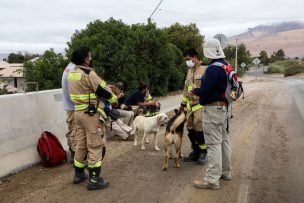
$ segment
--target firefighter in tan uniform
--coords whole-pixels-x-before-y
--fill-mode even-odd
[[[192,89],[199,87],[201,83],[201,79],[207,67],[202,66],[198,57],[197,51],[194,49],[189,49],[184,53],[184,57],[188,68],[185,84],[180,111],[183,111],[186,107],[187,113],[187,120],[186,124],[188,132],[188,136],[191,142],[192,147],[193,151],[189,155],[189,156],[184,158],[184,162],[198,162],[198,164],[203,165],[207,163],[206,154],[207,154],[207,150],[204,137],[202,126],[202,112],[203,106],[199,104],[199,97],[191,93]]]
[[[116,102],[117,98],[106,84],[106,82],[99,77],[91,68],[91,57],[90,48],[83,46],[81,46],[73,52],[71,61],[76,65],[75,69],[68,74],[68,87],[71,99],[75,106],[76,139],[76,148],[74,160],[75,175],[72,183],[77,184],[88,178],[84,171],[86,161],[84,157],[87,157],[89,174],[89,182],[87,186],[88,190],[101,189],[109,186],[109,182],[100,177],[102,159],[105,151],[105,126],[102,121],[106,116],[106,115],[102,107],[103,105],[100,99],[105,99],[112,103]]]

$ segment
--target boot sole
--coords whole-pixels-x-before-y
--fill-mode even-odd
[[[74,181],[73,179],[73,184],[79,184],[83,182],[87,179],[88,179],[88,176],[84,177],[86,178],[83,178],[79,181]]]
[[[194,185],[194,187],[201,189],[205,189],[216,190],[220,189],[219,186],[208,186]]]
[[[200,165],[206,165],[207,163],[207,161],[202,162],[198,161],[197,164]]]
[[[88,185],[87,188],[88,190],[92,190],[103,189],[109,187],[109,184],[108,184],[104,186],[102,186]]]
[[[183,159],[183,162],[197,162],[199,160],[197,159]]]

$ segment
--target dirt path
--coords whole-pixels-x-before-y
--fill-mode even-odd
[[[245,86],[245,100],[238,101],[233,107],[234,117],[231,121],[231,139],[233,147],[232,157],[233,181],[220,181],[221,190],[215,191],[210,191],[195,189],[192,185],[193,180],[202,178],[205,172],[206,166],[199,166],[193,163],[181,163],[181,169],[174,168],[173,160],[169,162],[169,170],[165,172],[161,171],[163,151],[157,152],[153,150],[152,144],[148,144],[145,151],[140,150],[140,146],[134,147],[132,142],[114,141],[108,141],[107,155],[104,162],[103,176],[110,181],[110,187],[100,191],[86,191],[86,183],[78,185],[72,185],[73,169],[69,164],[50,169],[46,169],[36,166],[3,180],[0,186],[0,202],[152,202],[264,202],[304,202],[304,161],[303,157],[304,145],[304,113],[302,109],[304,104],[304,81],[285,79],[278,77],[272,78],[266,77],[255,82],[251,79],[246,79]],[[183,155],[190,152],[190,144],[186,135],[183,144]],[[161,150],[163,139],[160,135],[159,144]]]

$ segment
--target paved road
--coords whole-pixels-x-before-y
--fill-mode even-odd
[[[246,173],[248,180],[243,182],[240,191],[244,191],[247,195],[244,196],[248,202],[304,202],[304,179],[303,175],[304,171],[304,161],[303,157],[304,145],[304,80],[285,78],[279,75],[260,75],[259,79],[264,81],[263,86],[259,85],[258,91],[264,92],[264,96],[261,100],[255,112],[251,112],[258,118],[252,120],[251,123],[254,127],[251,134],[255,139],[250,139],[253,145],[251,161],[247,161],[249,165]]]

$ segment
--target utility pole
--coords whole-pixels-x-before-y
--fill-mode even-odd
[[[235,59],[235,71],[237,74],[237,64],[238,66],[237,61],[237,57],[238,43],[238,38],[236,38],[236,46]]]
[[[164,0],[161,0],[157,6],[152,13],[148,19],[148,24],[151,23],[151,18],[160,5],[163,1]]]

